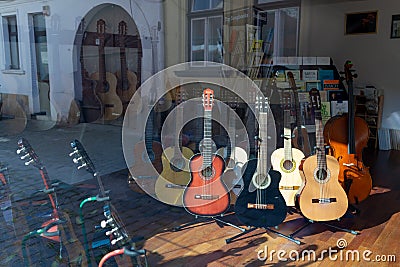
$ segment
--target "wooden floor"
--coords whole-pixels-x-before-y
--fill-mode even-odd
[[[105,190],[111,189],[111,198],[130,236],[143,236],[144,240],[137,244],[147,250],[147,255],[150,266],[345,266],[396,266],[396,262],[376,262],[376,256],[385,257],[389,261],[400,260],[400,179],[400,151],[365,152],[365,164],[371,167],[370,171],[373,178],[373,189],[371,196],[357,206],[361,212],[357,215],[348,215],[339,222],[332,222],[336,226],[358,231],[357,235],[320,224],[311,224],[293,236],[300,244],[295,243],[271,231],[257,229],[227,244],[226,240],[242,232],[235,227],[214,221],[199,222],[175,232],[174,227],[191,221],[195,219],[183,209],[166,205],[142,193],[135,186],[127,187],[127,170],[103,176]],[[78,203],[86,197],[97,194],[96,180],[75,187],[59,194],[60,206],[68,209],[77,236],[83,244],[83,238],[78,220]],[[88,231],[88,239],[92,240],[94,227],[102,219],[101,204],[88,204],[84,211],[86,215],[85,224]],[[276,230],[288,236],[307,223],[305,219],[294,212]],[[221,219],[244,228],[232,212]],[[372,260],[369,262],[363,259],[363,254]],[[354,258],[358,252],[360,257],[359,261]]]

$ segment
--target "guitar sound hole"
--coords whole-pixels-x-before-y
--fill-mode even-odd
[[[288,171],[292,170],[293,166],[294,166],[293,162],[289,160],[285,160],[283,163],[283,168]]]
[[[330,174],[329,169],[328,171],[324,169],[316,169],[314,174],[315,176],[315,180],[316,178],[317,182],[321,183],[325,183],[329,180]]]
[[[256,173],[253,177],[253,182],[256,187],[256,188],[260,189],[264,189],[268,187],[270,185],[271,181],[271,180],[269,176],[270,175],[266,175],[261,173],[260,174]]]
[[[214,173],[214,168],[213,170],[212,166],[208,166],[210,167],[207,167],[201,171],[202,176],[207,179],[209,179],[213,177]]]
[[[185,160],[181,158],[176,158],[171,161],[170,166],[171,170],[173,170],[175,172],[179,172],[183,170],[185,166]]]
[[[107,93],[109,90],[109,83],[107,81],[103,81],[103,85],[102,90],[103,88],[102,92],[104,93]]]

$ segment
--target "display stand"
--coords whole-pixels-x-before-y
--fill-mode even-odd
[[[304,229],[312,224],[317,223],[319,223],[328,227],[331,228],[342,231],[350,233],[354,235],[356,235],[361,234],[357,231],[337,226],[324,222],[321,221],[321,222],[310,220],[305,218],[307,221],[307,223],[300,227],[290,234],[291,237],[295,236],[297,234]],[[339,218],[338,221],[340,220]]]

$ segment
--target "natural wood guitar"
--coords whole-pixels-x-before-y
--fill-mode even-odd
[[[163,151],[162,158],[163,171],[158,178],[155,185],[155,192],[158,199],[164,203],[177,206],[183,206],[182,199],[183,193],[190,180],[189,160],[194,154],[192,150],[186,147],[182,146],[182,135],[180,132],[181,127],[183,124],[183,108],[182,103],[186,98],[186,93],[181,87],[179,92],[176,96],[176,105],[177,103],[176,112],[175,124],[176,136],[176,142],[172,147],[168,147]]]
[[[101,19],[97,21],[97,31],[98,37],[96,41],[98,45],[99,57],[99,68],[98,72],[92,74],[90,78],[93,80],[97,81],[95,91],[99,97],[102,103],[104,111],[103,112],[103,117],[100,119],[108,121],[118,119],[122,115],[123,109],[122,103],[120,99],[116,93],[117,79],[113,73],[106,71],[105,52],[105,38],[106,34],[105,29],[105,21]]]
[[[118,80],[117,85],[117,89],[116,91],[122,102],[123,106],[123,110],[124,114],[128,105],[133,105],[129,108],[130,112],[140,112],[142,108],[142,103],[139,98],[135,99],[136,103],[130,103],[131,100],[137,89],[138,79],[137,74],[129,70],[127,65],[126,50],[126,45],[125,41],[127,33],[127,24],[125,21],[121,21],[118,26],[120,51],[120,63],[121,69],[115,73]]]
[[[284,147],[276,150],[272,153],[271,158],[271,162],[274,169],[280,172],[281,178],[279,188],[286,202],[286,206],[295,206],[295,201],[296,195],[301,187],[303,183],[303,181],[299,173],[299,167],[304,156],[303,152],[296,148],[292,148],[292,133],[290,123],[291,102],[291,98],[290,93],[286,91],[287,92],[283,92],[284,118],[284,131],[283,135],[284,141]]]
[[[338,161],[332,156],[325,154],[325,144],[323,134],[323,128],[321,112],[321,103],[318,89],[313,88],[310,92],[310,97],[312,105],[314,109],[316,129],[316,154],[305,159],[302,166],[305,179],[305,184],[299,195],[299,206],[302,213],[306,218],[315,221],[326,221],[335,220],[341,217],[346,213],[348,206],[347,196],[344,190],[339,183],[338,176],[340,167]]]
[[[25,130],[27,123],[27,117],[25,112],[17,100],[17,95],[13,94],[2,94],[0,104],[0,136],[4,136],[15,135],[19,134]]]
[[[189,164],[191,175],[191,179],[184,192],[183,197],[183,203],[186,210],[193,215],[198,216],[210,217],[221,215],[229,208],[230,203],[229,192],[221,178],[225,166],[223,158],[220,156],[212,153],[212,141],[211,137],[212,133],[212,112],[214,92],[208,88],[203,91],[204,123],[204,139],[203,150],[201,154],[198,154],[192,157]]]

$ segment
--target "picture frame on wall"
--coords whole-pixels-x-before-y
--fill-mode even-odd
[[[400,14],[396,14],[398,15],[392,15],[391,32],[391,38],[400,38]]]
[[[370,34],[377,33],[377,25],[378,11],[368,11],[370,12],[350,13],[346,14],[345,19],[345,33],[346,35],[357,34]]]

